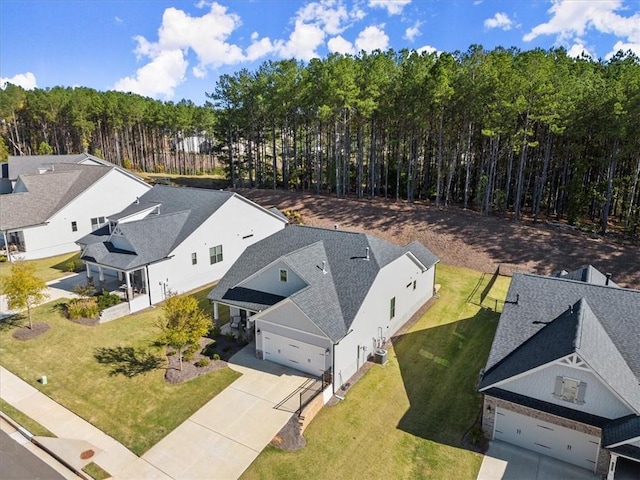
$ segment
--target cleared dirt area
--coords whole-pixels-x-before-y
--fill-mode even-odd
[[[526,221],[518,222],[503,218],[482,216],[475,212],[454,207],[439,209],[421,202],[394,201],[381,199],[362,200],[279,191],[239,189],[238,193],[266,207],[275,206],[282,210],[298,211],[305,225],[332,228],[337,224],[339,229],[370,233],[397,244],[404,244],[417,240],[423,243],[445,263],[493,273],[499,264],[510,264],[518,271],[548,274],[561,269],[570,270],[590,263],[603,273],[611,272],[613,280],[621,286],[640,289],[640,247],[597,236],[591,236],[564,226],[541,222],[536,225]]]

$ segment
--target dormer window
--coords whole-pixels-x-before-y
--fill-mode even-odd
[[[287,282],[288,280],[288,273],[286,269],[280,269],[279,272],[279,277],[281,282]]]

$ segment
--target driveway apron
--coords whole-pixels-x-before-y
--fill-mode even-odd
[[[298,398],[296,394],[283,403],[307,378],[300,372],[269,362],[256,359],[253,346],[249,345],[232,357],[229,363],[230,368],[242,373],[241,377],[205,405],[120,474],[117,478],[149,478],[145,471],[152,466],[154,472],[161,471],[167,478],[182,479],[237,479],[287,422],[297,407]]]

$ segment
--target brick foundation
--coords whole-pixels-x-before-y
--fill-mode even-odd
[[[497,407],[503,408],[524,415],[583,433],[601,438],[602,433],[600,428],[578,422],[527,407],[486,395],[484,397],[482,423],[482,428],[487,438],[492,439],[494,427],[495,413]],[[596,471],[596,475],[605,478],[608,471],[610,459],[610,453],[601,447],[599,450]]]

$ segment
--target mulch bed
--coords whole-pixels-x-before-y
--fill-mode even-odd
[[[41,335],[45,333],[50,329],[50,325],[46,323],[34,323],[32,328],[25,326],[15,329],[12,335],[15,339],[22,341],[27,341],[36,338]]]
[[[183,358],[182,367],[180,371],[180,363],[178,354],[167,355],[168,365],[165,375],[165,381],[172,384],[182,383],[205,374],[222,369],[227,367],[227,362],[231,356],[245,346],[239,343],[235,340],[220,335],[213,339],[205,337],[201,338],[199,342],[200,346],[199,351],[195,353],[191,359],[187,361]],[[200,367],[195,364],[202,359],[209,359],[208,365]],[[217,353],[221,358],[213,361],[212,356]]]
[[[99,323],[99,317],[95,317],[97,318],[84,318],[68,319],[71,321],[75,323],[87,326],[89,326],[93,327],[98,325]]]
[[[271,445],[286,451],[294,451],[299,450],[305,447],[307,442],[303,435],[300,434],[300,429],[297,414],[294,414],[285,425],[271,441]]]

